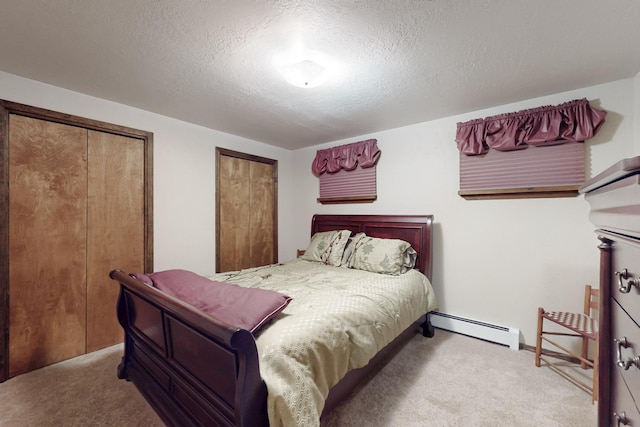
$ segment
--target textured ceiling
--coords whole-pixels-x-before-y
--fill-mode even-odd
[[[6,0],[0,8],[0,70],[281,147],[291,149],[332,141],[635,76],[640,70],[640,0],[302,0],[294,1],[272,0]],[[339,70],[323,87],[302,89],[288,85],[272,64],[275,56],[298,45],[330,56]]]

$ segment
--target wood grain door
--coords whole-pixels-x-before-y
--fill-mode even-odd
[[[102,132],[88,131],[88,142],[87,271],[87,316],[86,351],[91,352],[121,342],[123,338],[123,331],[115,315],[119,289],[108,276],[108,272],[114,269],[120,269],[130,272],[144,272],[144,169],[140,167],[144,162],[144,140]]]
[[[277,161],[234,151],[217,148],[216,153],[216,272],[231,271],[273,263],[277,262]]]
[[[277,262],[277,236],[275,219],[276,199],[274,192],[274,165],[250,160],[249,167],[250,205],[249,212],[249,227],[251,244],[249,248],[249,263],[251,267],[270,264]]]
[[[86,272],[87,130],[85,129],[11,114],[9,130],[9,311],[9,377],[79,355],[85,353],[86,311]]]
[[[123,341],[123,333],[117,321],[116,304],[119,286],[107,276],[112,269],[147,272],[153,271],[153,217],[152,164],[153,134],[148,132],[6,101],[0,99],[0,382],[22,373]]]

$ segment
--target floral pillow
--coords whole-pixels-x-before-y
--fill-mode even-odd
[[[345,246],[340,264],[341,267],[343,267],[347,268],[349,259],[350,258],[354,248],[354,242],[352,237],[349,237]]]
[[[414,268],[417,258],[417,253],[411,246],[404,252],[403,261],[403,266],[400,273],[404,273]]]
[[[353,252],[348,261],[348,267],[378,273],[394,275],[399,275],[414,267],[417,254],[408,242],[398,239],[387,239],[371,237],[363,233],[359,233],[353,238],[354,244]]]
[[[338,230],[334,231],[320,232],[314,234],[309,245],[300,259],[325,263],[334,266],[340,266],[344,250],[351,234],[350,230]]]
[[[334,266],[341,266],[343,255],[346,247],[349,241],[351,234],[351,230],[339,230],[337,238],[333,242],[333,243],[327,264]]]

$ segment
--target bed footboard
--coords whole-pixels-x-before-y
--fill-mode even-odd
[[[120,283],[120,294],[118,302],[118,319],[125,332],[124,355],[117,372],[119,378],[131,381],[168,426],[208,425],[231,426],[268,426],[268,416],[266,410],[267,389],[259,374],[257,347],[250,331],[231,327],[133,278],[118,269],[110,272],[110,277]]]

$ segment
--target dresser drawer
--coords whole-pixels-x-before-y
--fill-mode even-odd
[[[633,400],[630,394],[626,388],[622,377],[619,373],[614,371],[612,376],[611,403],[612,401],[609,426],[621,427],[625,425],[621,422],[617,423],[614,413],[620,415],[624,414],[628,426],[640,426],[640,412],[635,405]]]
[[[637,279],[640,283],[640,247],[637,242],[629,239],[621,238],[614,240],[612,251],[613,256],[612,269],[616,273],[612,279],[612,284],[611,295],[624,309],[633,319],[636,323],[640,324],[640,288],[633,286],[628,286],[628,282]],[[619,290],[620,283],[629,289],[628,294]],[[627,279],[623,278],[625,271]]]
[[[623,367],[618,366],[618,357],[623,362],[634,359],[636,356],[640,356],[640,329],[617,303],[614,302],[611,307],[612,323],[612,340],[625,338],[627,346],[625,347],[614,342],[610,356],[612,370],[617,371],[618,375],[613,375],[612,382],[612,392],[619,399],[613,400],[620,402],[627,401],[622,399],[628,395],[632,406],[637,411],[639,411],[635,402],[640,402],[640,367],[635,364],[630,363],[627,369]],[[621,410],[629,411],[627,403],[624,408],[620,407]]]

